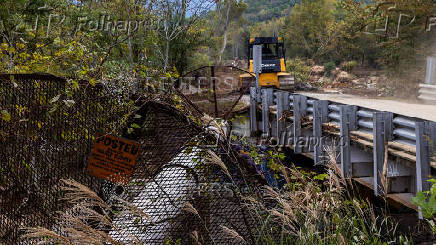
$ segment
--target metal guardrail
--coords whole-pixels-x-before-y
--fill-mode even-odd
[[[428,84],[420,84],[419,87],[418,94],[418,99],[429,102],[436,103],[436,85]]]
[[[416,145],[416,129],[415,125],[419,120],[405,116],[399,115],[395,115],[392,120],[390,133],[392,131],[393,140],[408,145]],[[356,114],[356,130],[366,133],[372,133],[374,126],[373,116],[376,111],[368,108],[361,107],[357,107]],[[305,108],[302,114],[313,118],[314,110],[314,104],[318,99],[295,94],[289,94],[289,108],[292,112],[294,108],[294,98],[297,96],[302,96],[304,103],[303,107]],[[345,105],[330,101],[328,101],[328,122],[339,125],[341,117],[340,108]],[[273,105],[278,105],[278,95],[284,91],[270,89],[274,92],[270,92],[266,93],[273,95],[273,98],[266,98],[270,102],[264,104]]]
[[[436,149],[436,122],[432,122],[395,114],[352,105],[346,105],[330,101],[313,98],[298,94],[291,94],[287,92],[269,88],[263,89],[262,108],[262,130],[265,136],[271,136],[270,125],[275,125],[274,120],[277,124],[274,134],[279,139],[280,145],[287,141],[282,136],[294,138],[294,142],[304,136],[301,121],[306,116],[312,118],[313,128],[312,135],[315,139],[316,143],[313,148],[315,164],[321,164],[325,156],[325,143],[321,139],[323,135],[322,127],[323,123],[331,123],[339,126],[340,138],[340,157],[341,169],[345,176],[353,177],[353,166],[350,142],[350,131],[357,131],[372,135],[373,141],[373,156],[372,161],[374,165],[374,191],[377,196],[382,192],[381,185],[381,175],[386,159],[385,153],[388,142],[395,142],[416,148],[416,164],[415,171],[410,172],[411,178],[417,181],[410,186],[415,187],[415,191],[428,190],[430,186],[426,181],[430,173],[430,157],[433,153],[431,149]],[[287,133],[282,117],[284,111],[291,111],[293,119],[291,130]],[[277,105],[277,118],[273,119],[270,124],[269,105]],[[405,168],[400,166],[403,163],[388,161],[388,169]],[[294,148],[295,153],[302,153],[304,149],[295,143]],[[251,112],[251,120],[256,121],[255,113]],[[255,92],[255,88],[252,88],[251,97]],[[252,103],[256,103],[256,100],[251,99]],[[250,108],[256,108],[253,104]],[[392,179],[397,175],[393,174]]]
[[[373,128],[373,115],[374,111],[366,109],[360,108],[359,108],[357,112],[357,129],[362,132],[370,134],[372,134]]]
[[[309,117],[313,117],[313,113],[314,109],[313,105],[315,101],[314,99],[308,99],[307,101],[307,105],[306,112]]]
[[[416,146],[416,124],[417,120],[415,119],[410,118],[402,116],[397,116],[393,118],[393,131],[394,141],[408,145]]]

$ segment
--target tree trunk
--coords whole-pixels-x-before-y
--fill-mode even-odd
[[[169,54],[170,44],[170,40],[168,39],[166,39],[165,57],[164,60],[165,58],[164,63],[164,70],[167,71],[169,63]]]
[[[129,17],[128,24],[129,22],[128,30],[128,34],[127,32],[128,38],[128,47],[129,55],[128,59],[129,57],[129,62],[132,67],[133,63],[133,57],[132,48],[130,26],[130,10],[129,13]]]
[[[229,23],[229,15],[231,6],[231,2],[228,2],[228,4],[226,12],[226,20],[224,30],[223,38],[223,42],[221,50],[219,51],[217,63],[218,65],[221,64],[222,58],[222,56],[225,50],[227,43],[227,35]]]

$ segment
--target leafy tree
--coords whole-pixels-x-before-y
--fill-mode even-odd
[[[217,10],[211,13],[212,21],[215,28],[215,38],[219,39],[221,42],[217,51],[216,58],[216,63],[219,64],[222,62],[222,58],[223,54],[227,47],[229,30],[233,23],[237,23],[242,21],[242,14],[247,6],[244,1],[240,0],[221,0],[217,2]]]
[[[304,57],[311,58],[315,60],[320,60],[324,54],[326,55],[325,49],[334,38],[336,36],[333,12],[333,2],[328,0],[302,0],[302,2],[294,7],[289,17],[285,19],[285,24],[282,31],[282,34],[285,38],[288,54],[292,57]]]

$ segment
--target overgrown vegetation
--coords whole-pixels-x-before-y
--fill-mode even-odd
[[[335,63],[330,61],[330,62],[325,63],[323,64],[325,71],[326,75],[329,76],[330,76],[332,71],[336,68]]]
[[[407,244],[412,242],[411,237],[403,235],[397,230],[398,223],[387,214],[387,210],[383,208],[375,208],[371,202],[360,198],[351,180],[344,178],[336,160],[333,148],[328,150],[328,159],[325,173],[317,173],[291,165],[285,164],[284,154],[272,149],[264,152],[255,147],[250,147],[254,162],[259,166],[265,162],[269,169],[262,168],[263,173],[266,178],[273,176],[274,180],[259,193],[243,196],[256,221],[255,232],[257,239],[255,244],[345,244],[349,243],[356,244]]]
[[[254,221],[254,226],[251,232],[255,239],[255,244],[392,244],[412,244],[410,237],[401,235],[397,230],[397,224],[381,210],[375,210],[369,201],[360,199],[353,193],[352,184],[341,175],[337,162],[330,160],[326,174],[316,174],[294,166],[290,167],[285,167],[282,162],[284,158],[281,153],[271,150],[265,154],[258,152],[253,147],[250,154],[257,166],[265,161],[276,179],[283,178],[286,183],[281,190],[270,186],[264,186],[260,191],[251,193],[241,190],[234,190],[235,194],[240,195]],[[132,228],[118,226],[114,221],[118,215],[131,215],[140,219],[150,219],[146,210],[139,210],[133,205],[115,197],[117,205],[109,206],[88,188],[73,181],[64,180],[62,185],[66,195],[66,200],[73,204],[73,210],[62,214],[62,221],[57,228],[60,232],[43,228],[29,228],[24,238],[40,239],[61,244],[77,244],[92,241],[96,244],[126,244],[111,237],[113,230],[128,231]],[[237,240],[241,244],[248,244],[249,237],[244,237],[235,230],[226,226],[222,226],[225,236]],[[205,159],[214,165],[219,166],[228,177],[232,177],[227,167],[217,155],[210,153]],[[203,221],[202,212],[194,207],[190,202],[186,202],[181,210],[197,217]],[[200,244],[198,238],[203,235],[197,231],[189,235],[192,239],[193,244]],[[179,244],[184,239],[170,239],[167,244]],[[142,244],[141,240],[130,233],[135,244]],[[95,227],[104,227],[111,230],[108,234]],[[105,211],[96,212],[95,207]]]
[[[296,59],[289,60],[287,63],[287,71],[291,72],[294,76],[296,80],[296,81],[303,82],[308,80],[310,73],[310,66],[304,61],[298,58],[294,58]]]
[[[223,63],[227,60],[236,58],[245,59],[248,37],[280,35],[284,37],[288,58],[312,59],[317,65],[333,61],[336,65],[346,62],[356,61],[355,65],[366,66],[401,72],[421,66],[426,56],[433,53],[436,32],[428,21],[436,7],[431,0],[425,0],[418,3],[403,0],[383,1],[325,0],[281,1],[230,0],[212,1],[175,0],[163,2],[147,1],[96,1],[40,0],[36,1],[22,0],[16,1],[6,0],[0,10],[2,20],[0,24],[1,42],[4,46],[2,71],[44,71],[58,74],[100,79],[113,71],[126,70],[142,76],[152,74],[157,70],[174,71],[180,74],[204,64]],[[385,31],[380,31],[386,20],[389,20]]]
[[[435,178],[428,181],[433,184],[432,185],[429,191],[422,192],[418,192],[417,194],[412,200],[414,204],[420,207],[423,216],[427,221],[432,228],[434,234],[435,233],[436,235],[436,226],[435,222],[436,210],[436,182]]]
[[[58,0],[41,0],[35,1],[25,0],[13,1],[2,1],[0,29],[0,41],[2,47],[0,72],[47,72],[82,79],[104,79],[108,77],[129,75],[139,77],[159,75],[175,71],[182,73],[187,69],[189,60],[194,54],[198,46],[204,43],[207,38],[198,34],[201,32],[199,17],[212,7],[211,1],[132,1],[127,0],[107,1],[84,0],[80,1]]]

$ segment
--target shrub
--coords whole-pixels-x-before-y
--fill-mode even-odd
[[[326,75],[329,76],[331,75],[331,71],[335,69],[336,67],[335,63],[332,61],[328,62],[323,64],[325,72]]]
[[[349,72],[349,73],[353,71],[353,69],[357,66],[357,62],[355,61],[348,61],[350,62],[345,62],[343,65],[343,69],[348,72]]]
[[[432,183],[432,185],[429,191],[422,192],[418,192],[415,197],[412,198],[413,203],[421,208],[421,210],[423,217],[427,220],[429,224],[432,228],[433,233],[436,234],[436,225],[434,220],[433,219],[436,215],[436,179],[427,180]]]
[[[287,63],[287,70],[294,75],[295,79],[299,82],[303,81],[307,81],[309,77],[310,73],[310,66],[307,65],[306,62],[298,58],[294,58],[296,59],[289,60]]]

